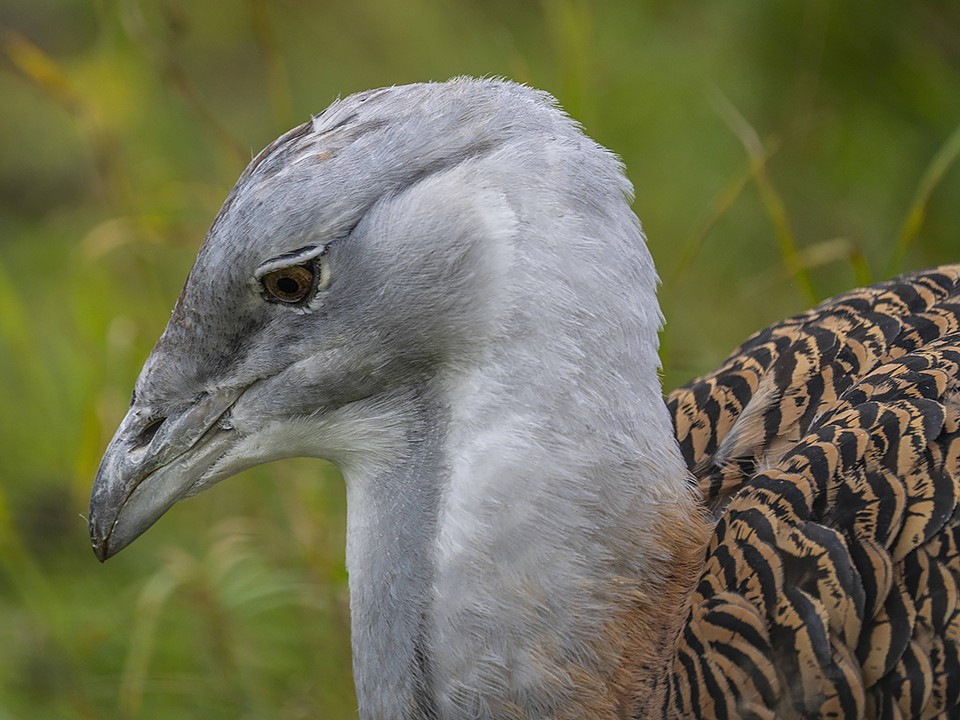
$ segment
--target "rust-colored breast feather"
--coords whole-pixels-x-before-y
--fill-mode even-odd
[[[673,670],[666,683],[663,716],[717,718],[960,718],[960,282],[960,266],[945,266],[848,293],[753,336],[716,372],[675,391],[668,399],[684,456],[719,519],[708,548],[706,562],[678,640]]]

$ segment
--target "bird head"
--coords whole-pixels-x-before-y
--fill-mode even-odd
[[[548,253],[523,248],[534,230],[570,221],[578,204],[615,208],[601,222],[627,225],[629,237],[639,239],[639,228],[623,197],[630,190],[615,159],[584,136],[546,94],[503,81],[459,79],[450,82],[385,88],[347,97],[275,141],[252,160],[227,198],[204,241],[167,325],[137,380],[131,406],[104,455],[92,493],[90,527],[94,550],[102,561],[127,546],[179,500],[253,465],[284,457],[313,455],[346,465],[356,455],[378,451],[392,406],[403,402],[405,389],[428,382],[450,367],[465,367],[488,351],[494,336],[526,331],[516,312],[548,312],[549,308],[522,308],[518,300],[526,284],[552,284],[539,303],[553,303],[562,322],[584,323],[569,284],[590,271],[576,252],[618,254],[595,243],[576,243],[588,232],[547,232],[548,237],[571,237]],[[653,269],[641,240],[631,252],[649,276],[637,286],[653,298]],[[551,258],[552,267],[521,271],[517,256]],[[617,261],[609,272],[633,273],[627,263]],[[614,302],[623,302],[617,287],[605,290]],[[610,202],[599,197],[597,187],[609,188]]]

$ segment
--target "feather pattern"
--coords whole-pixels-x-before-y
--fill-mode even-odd
[[[668,399],[684,458],[697,477],[706,502],[720,514],[663,689],[662,716],[714,718],[864,717],[909,718],[954,717],[960,705],[960,556],[960,266],[945,266],[847,293],[751,336],[718,370],[673,392]]]

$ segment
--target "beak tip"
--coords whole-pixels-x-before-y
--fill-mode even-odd
[[[111,555],[108,548],[108,543],[105,541],[97,541],[95,540],[91,543],[94,554],[100,563],[104,563]]]
[[[98,560],[102,563],[117,553],[117,547],[112,547],[111,538],[112,532],[103,532],[103,528],[96,526],[91,521],[90,530],[90,536],[91,546],[94,553]],[[91,518],[95,516],[91,512]]]

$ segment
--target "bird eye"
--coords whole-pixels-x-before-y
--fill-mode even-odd
[[[298,265],[281,268],[267,273],[260,279],[265,291],[271,298],[287,304],[294,304],[303,301],[313,289],[315,284],[315,268],[311,265]]]

